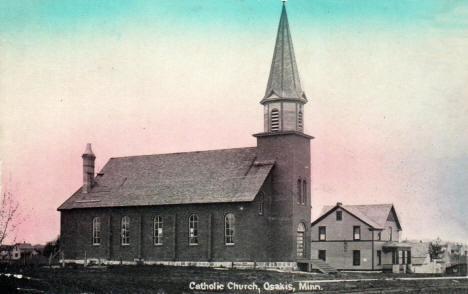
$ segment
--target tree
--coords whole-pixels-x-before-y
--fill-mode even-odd
[[[440,258],[442,253],[443,253],[443,249],[439,242],[431,242],[428,249],[431,261],[435,259],[439,259]]]
[[[0,219],[0,245],[2,245],[5,240],[10,234],[14,232],[19,223],[18,218],[18,212],[19,204],[14,198],[13,194],[9,191],[4,191],[1,196]]]
[[[60,236],[58,236],[55,240],[47,242],[44,249],[43,254],[44,256],[49,257],[52,255],[55,255],[59,250]]]

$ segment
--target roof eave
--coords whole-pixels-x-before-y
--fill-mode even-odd
[[[329,211],[318,218],[318,219],[311,223],[311,226],[313,226],[322,220],[329,215],[339,207],[341,208],[348,213],[368,226],[372,229],[381,229],[381,228],[374,226],[365,221],[348,210],[341,205],[335,205],[334,207],[329,210]]]

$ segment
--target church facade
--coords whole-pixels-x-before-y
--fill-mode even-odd
[[[213,265],[296,268],[310,260],[311,189],[310,142],[312,137],[304,134],[304,105],[308,102],[300,83],[284,2],[265,96],[259,101],[264,108],[264,132],[253,135],[257,138],[257,146],[253,147],[206,151],[111,158],[99,173],[95,174],[94,167],[95,156],[89,143],[83,155],[83,185],[58,208],[61,215],[61,248],[65,262],[86,262],[92,260],[102,263],[136,263],[186,265]]]

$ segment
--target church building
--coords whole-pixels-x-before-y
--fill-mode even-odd
[[[89,143],[83,155],[83,185],[58,208],[61,215],[61,247],[64,261],[80,263],[93,261],[110,264],[152,264],[251,267],[301,268],[310,260],[311,188],[311,167],[310,144],[311,136],[304,134],[304,109],[307,99],[300,83],[286,11],[283,3],[270,72],[265,93],[260,102],[264,109],[264,131],[256,134],[257,146],[252,147],[181,153],[146,155],[111,158],[100,171],[95,174],[95,156]]]

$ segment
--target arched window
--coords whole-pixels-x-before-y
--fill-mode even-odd
[[[95,217],[94,219],[93,217],[93,223],[92,227],[93,231],[93,237],[92,242],[93,240],[93,245],[100,245],[101,241],[101,222],[99,217]]]
[[[128,216],[124,216],[121,220],[121,244],[124,245],[129,245],[130,243],[130,219]]]
[[[303,223],[299,223],[297,230],[297,256],[299,257],[303,257],[305,256],[304,243],[305,229],[306,231],[305,226]]]
[[[225,217],[225,244],[228,245],[234,245],[235,224],[235,218],[233,214],[232,213],[228,213]]]
[[[258,196],[258,213],[259,215],[263,215],[264,213],[264,193],[262,192],[260,192]]]
[[[191,214],[189,218],[189,245],[197,245],[198,243],[198,215],[195,214]]]
[[[298,114],[298,129],[301,130],[303,129],[303,116],[302,111],[299,111]]]
[[[279,131],[279,123],[280,125],[279,116],[279,112],[277,108],[271,110],[270,123],[270,131],[275,132],[275,131]]]
[[[302,202],[302,180],[300,179],[298,179],[297,184],[297,203],[301,204]]]
[[[303,184],[302,193],[302,202],[300,203],[305,204],[306,204],[307,192],[307,182],[304,180],[303,179],[302,186]]]
[[[392,227],[389,227],[389,240],[392,241],[392,236],[393,238],[392,234],[393,235]]]
[[[154,216],[153,231],[153,241],[154,245],[162,245],[163,243],[163,220],[161,216],[156,216],[155,218]]]

